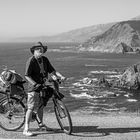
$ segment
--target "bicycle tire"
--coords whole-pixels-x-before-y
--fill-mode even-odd
[[[54,105],[54,109],[56,117],[56,118],[60,127],[64,132],[65,133],[70,135],[72,132],[72,122],[71,117],[68,110],[62,100],[56,99],[54,100],[56,100],[54,104],[56,105]],[[66,123],[63,121],[67,121],[67,125],[63,124]],[[65,118],[65,120],[61,120],[64,118]]]
[[[0,102],[0,107],[4,109],[0,110],[0,127],[5,130],[8,131],[15,131],[19,129],[24,125],[25,119],[25,113],[26,111],[25,106],[22,101],[21,102],[18,98],[14,97],[10,97],[9,99],[9,103],[7,99],[8,98],[3,98]],[[10,104],[11,108],[8,107]]]

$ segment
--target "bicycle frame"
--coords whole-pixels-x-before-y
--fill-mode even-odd
[[[52,101],[53,101],[55,114],[58,122],[61,129],[62,130],[67,134],[71,134],[72,130],[72,123],[69,112],[68,111],[66,107],[59,96],[57,95],[59,95],[59,91],[56,90],[55,93],[54,91],[51,97]],[[26,100],[27,98],[26,93],[22,96],[19,97],[21,98],[17,98],[16,96],[10,94],[10,90],[6,92],[2,92],[1,90],[1,93],[5,95],[5,97],[1,99],[0,98],[0,102],[1,104],[5,102],[5,100],[9,108],[8,112],[9,111],[6,116],[10,121],[14,115],[13,112],[13,108],[12,110],[13,105],[14,105],[15,108],[19,106],[15,106],[19,103],[22,108],[24,113],[28,110],[27,109],[23,102],[24,97]],[[21,124],[16,124],[18,125],[13,128],[6,127],[8,126],[4,124],[1,124],[1,128],[2,128],[7,131],[13,131],[17,130],[23,126],[25,122],[25,114],[24,117],[22,121],[21,120]],[[68,124],[68,130],[63,124],[61,119],[65,119],[66,117]],[[39,124],[40,123],[36,115],[36,111],[35,113],[34,111],[32,117],[35,117],[31,120],[34,121],[36,120]],[[46,91],[48,87],[51,87],[48,85],[44,85],[44,86],[43,88],[42,86],[42,91],[44,87],[45,88],[46,88]],[[17,104],[16,104],[12,104],[12,100],[16,101]],[[61,111],[63,112],[65,113],[61,113]],[[63,114],[65,115],[62,115]]]

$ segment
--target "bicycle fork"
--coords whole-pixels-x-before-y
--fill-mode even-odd
[[[65,118],[66,116],[65,111],[62,106],[58,103],[57,99],[53,99],[54,105],[58,110],[58,114],[61,119]]]

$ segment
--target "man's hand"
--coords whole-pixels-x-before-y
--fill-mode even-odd
[[[41,86],[43,85],[40,84],[36,84],[33,86],[33,90],[36,91],[37,91],[41,90]]]
[[[54,81],[56,81],[58,79],[57,76],[53,75],[51,76]]]
[[[67,78],[63,76],[59,77],[61,78],[61,81],[65,81]]]

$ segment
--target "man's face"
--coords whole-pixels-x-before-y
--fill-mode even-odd
[[[41,57],[43,53],[43,48],[42,47],[38,47],[36,48],[35,48],[34,52],[34,56],[37,58]]]

